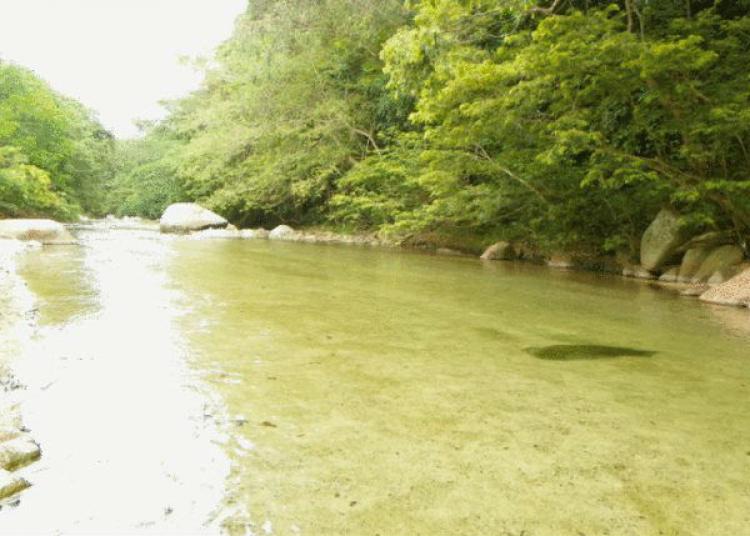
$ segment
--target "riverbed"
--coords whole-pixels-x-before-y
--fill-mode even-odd
[[[416,535],[719,535],[747,533],[750,522],[750,320],[749,311],[701,304],[638,281],[515,263],[435,256],[384,249],[246,240],[194,240],[148,232],[91,228],[77,231],[81,246],[46,248],[25,253],[18,268],[37,300],[38,327],[22,352],[6,358],[26,387],[22,417],[43,449],[42,459],[27,470],[33,484],[17,506],[0,510],[0,533],[168,533]]]

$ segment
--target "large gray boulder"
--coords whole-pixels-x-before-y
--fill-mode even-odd
[[[163,233],[173,233],[182,234],[209,229],[223,229],[227,227],[228,221],[224,218],[207,209],[206,209],[195,203],[176,203],[169,206],[165,211],[160,220],[160,231]]]
[[[709,289],[700,296],[700,300],[710,303],[725,305],[742,306],[750,306],[750,266],[738,275],[723,283]]]
[[[688,238],[681,224],[679,214],[672,209],[662,209],[645,232],[641,241],[641,266],[651,272],[658,271],[678,250]]]
[[[687,250],[683,257],[678,278],[679,282],[687,283],[691,282],[693,278],[712,250],[705,247],[696,247]]]
[[[0,238],[21,240],[26,241],[37,241],[44,244],[55,245],[65,245],[77,243],[75,239],[62,224],[48,219],[6,219],[0,221]]]
[[[513,245],[505,241],[500,241],[488,247],[480,257],[483,260],[512,260],[516,258],[516,253]]]
[[[707,280],[708,285],[713,286],[721,284],[731,279],[743,271],[742,265],[735,265],[729,267],[723,268],[714,272],[712,276]]]
[[[705,259],[697,271],[692,278],[692,283],[701,282],[706,282],[716,273],[738,265],[743,261],[744,253],[740,247],[732,245],[726,245],[713,249]]]

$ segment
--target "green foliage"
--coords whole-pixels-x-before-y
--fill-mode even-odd
[[[44,171],[28,163],[26,159],[16,147],[0,147],[0,214],[12,217],[25,215],[34,216],[48,215],[65,216],[65,205],[62,199],[51,190],[51,181],[49,175]]]
[[[112,136],[101,127],[92,114],[78,103],[57,94],[28,70],[0,61],[0,144],[4,183],[0,195],[0,216],[48,215],[61,218],[71,218],[81,210],[99,214],[103,197],[103,186],[110,173],[110,161],[113,144]]]
[[[448,1],[422,3],[415,28],[397,34],[384,50],[393,90],[413,93],[418,87],[418,104],[412,120],[423,127],[427,146],[422,156],[426,164],[419,179],[432,199],[409,218],[427,228],[448,223],[484,230],[499,224],[498,235],[531,237],[542,245],[599,249],[636,246],[638,238],[660,205],[671,203],[681,206],[698,226],[721,227],[733,224],[740,235],[748,230],[747,194],[750,94],[744,56],[750,45],[749,17],[725,20],[709,9],[692,18],[672,19],[654,39],[627,31],[627,17],[617,6],[545,17],[535,27],[504,36],[502,45],[491,51],[462,39],[442,22],[470,17],[477,7]],[[430,50],[429,70],[424,69],[425,51]]]
[[[239,224],[324,224],[397,233],[523,239],[542,247],[599,251],[636,250],[642,232],[662,205],[678,207],[696,229],[733,229],[740,243],[750,230],[750,76],[746,70],[750,38],[750,3],[700,0],[471,0],[326,0],[256,1],[239,20],[233,37],[222,46],[201,90],[172,104],[170,118],[151,130],[141,148],[151,156],[134,159],[137,167],[121,167],[113,199],[123,200],[118,210],[153,214],[170,199],[187,198],[202,201]]]
[[[169,204],[183,200],[185,196],[177,175],[177,162],[174,155],[182,146],[181,142],[166,137],[158,130],[141,139],[125,140],[117,142],[114,160],[114,176],[109,186],[106,203],[107,212],[118,216],[135,215],[153,219],[158,219]]]

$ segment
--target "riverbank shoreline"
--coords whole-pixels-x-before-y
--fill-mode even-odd
[[[25,252],[40,246],[35,243],[23,242],[12,240],[0,240],[0,507],[18,505],[17,494],[32,485],[26,478],[22,469],[38,459],[41,455],[41,450],[24,425],[21,406],[25,387],[14,374],[13,365],[10,361],[19,355],[25,343],[33,334],[35,323],[34,298],[17,272],[17,258]]]
[[[714,283],[699,281],[679,281],[659,276],[642,268],[633,261],[624,261],[615,256],[597,256],[572,252],[554,253],[545,252],[523,245],[500,242],[485,248],[464,248],[454,242],[437,239],[423,239],[411,237],[400,241],[385,238],[375,233],[347,234],[319,228],[294,229],[283,224],[270,231],[263,229],[209,229],[184,235],[189,239],[198,240],[223,239],[262,239],[311,244],[374,247],[417,252],[437,256],[476,259],[482,262],[516,262],[548,267],[553,270],[574,271],[609,275],[646,284],[678,294],[683,297],[697,299],[716,305],[736,307],[750,307],[750,301],[702,298],[709,290],[716,289],[731,282],[733,277]],[[750,262],[746,261],[737,267],[737,277],[750,273]],[[508,249],[515,252],[507,256],[492,250],[499,246],[501,250]],[[114,224],[113,228],[133,228],[132,218],[130,223]],[[155,230],[154,224],[149,224],[140,230]]]
[[[280,225],[271,230],[263,228],[238,229],[232,225],[222,229],[208,229],[178,234],[162,233],[163,236],[180,237],[191,240],[240,240],[255,239],[312,244],[371,247],[417,252],[429,255],[475,259],[485,262],[514,262],[545,266],[553,270],[574,271],[603,274],[640,282],[690,298],[717,305],[745,308],[750,306],[750,300],[733,298],[728,299],[719,291],[720,297],[704,297],[708,291],[726,286],[736,292],[730,283],[732,276],[717,282],[695,281],[678,281],[677,277],[667,278],[646,270],[635,261],[612,255],[595,255],[578,252],[549,252],[521,243],[497,242],[489,246],[479,242],[464,245],[457,239],[439,235],[411,236],[397,240],[374,233],[345,233],[322,227],[310,227],[295,229],[287,225]],[[109,216],[100,220],[87,220],[78,224],[67,225],[72,229],[94,227],[116,230],[159,232],[159,222],[135,217],[116,218]],[[746,260],[737,267],[736,277],[747,278],[750,273],[750,261]]]

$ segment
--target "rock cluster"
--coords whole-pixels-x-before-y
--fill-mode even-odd
[[[661,282],[687,284],[694,288],[682,290],[684,295],[699,295],[710,286],[721,284],[731,279],[742,271],[742,265],[745,256],[742,248],[732,243],[732,236],[725,232],[711,232],[691,238],[684,230],[678,214],[673,209],[663,209],[645,232],[641,244],[641,261],[639,266],[627,266],[623,271],[623,275],[654,280],[657,276]]]
[[[747,305],[750,301],[750,266],[745,261],[745,251],[735,243],[736,239],[729,231],[713,231],[693,237],[686,231],[679,214],[671,208],[665,208],[659,212],[642,237],[639,262],[633,262],[626,257],[613,259],[608,262],[598,258],[561,253],[544,256],[543,261],[550,267],[562,269],[593,269],[605,271],[619,271],[626,277],[648,280],[659,279],[660,283],[676,284],[684,296],[700,296],[703,301],[734,305]],[[480,257],[484,260],[511,260],[520,258],[534,260],[522,252],[523,248],[508,242],[498,242],[488,247]]]
[[[0,429],[0,500],[11,496],[27,488],[31,485],[27,480],[12,472],[39,459],[42,454],[38,444],[28,435],[15,428]]]

